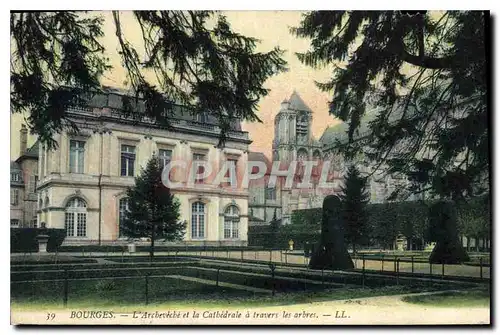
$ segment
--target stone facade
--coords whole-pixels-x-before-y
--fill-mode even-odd
[[[134,184],[134,179],[152,156],[167,152],[171,161],[181,160],[190,164],[194,156],[210,162],[214,171],[201,183],[192,184],[188,180],[188,169],[174,168],[171,174],[172,178],[178,185],[171,187],[171,191],[180,201],[181,220],[188,222],[184,242],[199,245],[247,245],[248,207],[248,189],[244,189],[240,181],[235,189],[210,184],[219,168],[228,159],[235,161],[238,181],[242,180],[247,160],[249,140],[247,133],[242,131],[238,121],[234,126],[223,149],[217,147],[220,130],[215,121],[208,116],[203,120],[197,120],[179,108],[172,119],[173,129],[165,130],[144,118],[140,121],[125,117],[119,112],[121,92],[111,91],[102,96],[94,97],[88,106],[68,110],[68,114],[79,126],[80,134],[60,133],[56,139],[60,146],[55,150],[48,150],[40,145],[39,176],[39,222],[47,222],[47,227],[66,228],[69,234],[64,243],[86,244],[125,241],[119,230],[120,214],[126,206],[126,188]],[[226,217],[230,211],[233,215],[228,222],[238,222],[225,227]],[[233,213],[238,213],[236,220]]]

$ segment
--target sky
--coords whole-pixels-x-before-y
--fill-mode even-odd
[[[327,126],[339,123],[328,112],[328,102],[331,98],[331,93],[321,92],[315,85],[315,81],[326,81],[332,76],[332,68],[314,69],[303,64],[295,57],[295,52],[305,52],[309,47],[309,40],[296,38],[289,33],[289,27],[298,26],[303,12],[297,11],[230,11],[225,13],[233,30],[244,35],[257,38],[262,42],[257,45],[257,52],[266,52],[278,45],[284,51],[284,58],[288,63],[288,71],[272,77],[265,82],[264,87],[270,89],[270,93],[259,101],[257,114],[263,123],[250,123],[244,122],[242,126],[244,130],[249,132],[250,139],[254,142],[250,145],[250,151],[261,151],[271,158],[271,145],[274,134],[274,117],[279,111],[281,102],[292,94],[295,89],[313,112],[312,131],[313,136],[318,140]],[[100,12],[105,18],[103,29],[104,35],[102,42],[105,47],[113,69],[104,74],[102,81],[103,85],[123,88],[126,76],[117,51],[118,44],[116,38],[111,12]],[[12,115],[11,120],[11,159],[16,159],[19,155],[19,130],[23,121],[22,115]],[[140,34],[130,12],[121,12],[121,19],[124,33],[131,42],[140,41]],[[28,141],[28,146],[32,145],[37,138],[30,135]]]

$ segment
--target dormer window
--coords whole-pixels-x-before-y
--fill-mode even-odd
[[[18,172],[11,172],[11,181],[14,182],[19,182],[20,180],[20,173]]]
[[[208,121],[208,117],[207,113],[203,112],[196,114],[195,119],[198,122],[203,123],[207,123]]]

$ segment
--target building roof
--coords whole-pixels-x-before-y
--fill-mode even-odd
[[[11,161],[10,164],[10,169],[12,173],[14,171],[12,170],[17,170],[21,171],[22,170],[20,164],[15,161]]]
[[[312,111],[302,99],[299,94],[295,91],[294,91],[290,97],[288,101],[290,109],[294,110],[311,112]]]
[[[19,163],[25,159],[30,158],[34,159],[38,159],[39,153],[39,140],[37,140],[26,152],[19,157],[19,158],[15,161]]]
[[[248,154],[248,161],[260,161],[266,163],[266,165],[270,165],[270,161],[264,153],[260,152],[251,152],[251,150]]]
[[[264,162],[267,168],[266,175],[270,173],[272,168],[272,164],[271,162],[264,153],[260,152],[249,152],[248,155],[248,161],[255,161]],[[250,183],[255,183],[255,180],[250,180]],[[258,171],[252,171],[252,173],[256,173]]]
[[[145,101],[140,97],[137,99],[132,91],[108,87],[103,87],[104,92],[95,94],[88,100],[88,106],[95,108],[109,108],[117,110],[124,110],[124,97],[128,97],[128,103],[136,113],[145,113]],[[183,106],[173,102],[169,108],[168,115],[172,118],[192,121],[194,117],[193,111]],[[206,119],[203,123],[218,125],[219,123],[216,116],[208,114],[206,114]],[[231,129],[237,131],[242,131],[240,120],[235,119],[231,123]]]

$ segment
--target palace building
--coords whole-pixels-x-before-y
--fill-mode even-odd
[[[51,150],[39,145],[38,176],[38,222],[44,222],[48,228],[65,228],[67,232],[65,244],[107,243],[127,240],[120,228],[127,205],[126,188],[134,185],[134,179],[152,156],[156,155],[165,166],[169,161],[182,160],[189,164],[194,161],[206,161],[212,164],[214,173],[204,179],[198,180],[193,184],[188,182],[184,172],[173,169],[171,177],[177,184],[170,190],[180,201],[181,220],[188,222],[183,243],[195,245],[247,245],[248,205],[248,189],[244,189],[240,181],[234,189],[211,184],[218,167],[228,161],[235,162],[238,181],[242,179],[246,166],[250,141],[247,132],[242,131],[239,120],[234,120],[224,148],[217,147],[220,129],[214,117],[204,114],[194,115],[180,106],[173,106],[172,129],[161,128],[145,117],[125,117],[122,111],[122,101],[123,91],[106,89],[106,93],[95,95],[86,106],[72,107],[66,113],[78,125],[80,132],[76,134],[65,132],[56,135],[57,149]],[[144,107],[140,101],[135,111],[139,116]]]

